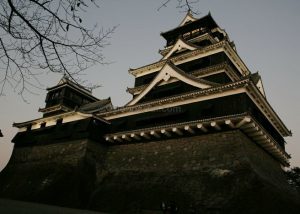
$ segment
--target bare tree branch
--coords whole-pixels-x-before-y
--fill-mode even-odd
[[[177,8],[181,9],[184,12],[188,12],[188,11],[192,13],[192,14],[196,14],[196,15],[200,13],[192,6],[194,5],[198,3],[199,3],[200,0],[175,0],[177,1],[173,0],[164,0],[160,6],[157,10],[159,10],[163,8],[163,7],[167,7],[169,3],[173,2],[177,2]]]
[[[5,89],[8,85],[22,95],[24,91],[31,92],[31,88],[40,88],[40,84],[37,76],[41,74],[49,71],[66,75],[75,81],[78,74],[96,63],[106,64],[102,51],[105,46],[109,44],[108,40],[116,27],[106,30],[98,29],[96,25],[90,29],[82,24],[83,20],[82,15],[89,6],[97,6],[97,0],[84,1],[82,0],[1,0],[0,6],[0,96],[4,94]]]

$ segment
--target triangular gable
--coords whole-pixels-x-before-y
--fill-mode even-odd
[[[63,76],[60,80],[56,86],[49,88],[50,91],[52,89],[58,87],[64,84],[68,84],[67,85],[75,87],[75,88],[85,92],[86,93],[91,94],[91,90],[88,89],[78,83],[71,80],[66,76]]]
[[[69,81],[64,75],[60,80],[57,85],[60,85]]]
[[[194,50],[197,48],[195,45],[191,44],[189,44],[182,39],[180,37],[172,48],[162,59],[163,60],[167,59],[168,58],[174,53],[177,51],[179,51],[183,49]]]
[[[126,105],[126,106],[130,106],[134,105],[138,102],[151,91],[151,89],[158,85],[161,81],[167,81],[171,79],[169,78],[175,78],[185,83],[201,89],[212,87],[215,84],[208,81],[198,79],[187,74],[183,71],[178,68],[173,64],[171,62],[167,61],[166,63],[157,75],[147,87],[137,96]]]
[[[260,78],[256,84],[257,87],[264,97],[266,97],[263,85],[261,78]]]
[[[261,77],[257,71],[256,73],[254,73],[250,75],[251,77],[252,82],[253,82],[264,97],[266,97],[263,84]]]
[[[184,25],[188,23],[188,22],[192,22],[197,20],[197,19],[193,17],[192,13],[189,11],[188,12],[185,17],[180,24],[179,27]]]

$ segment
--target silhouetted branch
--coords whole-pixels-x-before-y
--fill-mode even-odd
[[[170,2],[172,2],[176,1],[177,3],[177,8],[178,8],[185,12],[189,12],[188,11],[192,13],[193,14],[198,14],[198,11],[192,6],[194,5],[198,3],[199,3],[200,0],[165,0],[158,9],[159,10],[164,7],[167,7]]]
[[[108,44],[108,40],[115,29],[115,27],[106,30],[98,29],[96,25],[91,29],[82,24],[83,20],[82,15],[90,5],[97,6],[97,0],[84,1],[82,0],[1,0],[0,5],[0,94],[2,96],[6,87],[8,84],[22,95],[24,91],[31,91],[30,88],[39,88],[39,82],[37,76],[47,71],[65,74],[75,81],[75,76],[89,67],[97,63],[106,64],[101,50]]]

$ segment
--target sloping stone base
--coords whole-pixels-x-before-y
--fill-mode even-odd
[[[29,148],[19,148],[15,150],[11,161],[7,167],[0,175],[0,197],[51,204],[75,208],[88,209],[112,213],[161,213],[161,203],[178,207],[178,213],[298,213],[300,208],[299,197],[296,193],[288,184],[279,163],[238,130],[212,134],[153,142],[109,146],[87,140]]]

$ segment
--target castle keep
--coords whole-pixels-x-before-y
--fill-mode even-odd
[[[289,166],[289,156],[285,150],[285,137],[292,135],[267,100],[259,73],[251,73],[237,52],[234,44],[224,30],[220,28],[210,14],[197,20],[188,12],[178,27],[160,34],[166,41],[166,47],[158,52],[163,56],[159,61],[129,71],[135,78],[135,85],[127,90],[133,97],[124,107],[114,108],[110,99],[99,99],[93,96],[90,91],[65,77],[55,86],[48,89],[45,107],[38,110],[44,115],[40,118],[13,125],[20,129],[13,140],[15,147],[10,163],[0,175],[0,197],[44,203],[69,207],[121,213],[161,213],[161,209],[176,209],[180,213],[295,213],[299,207],[295,193],[289,186],[283,173],[283,168]]]

